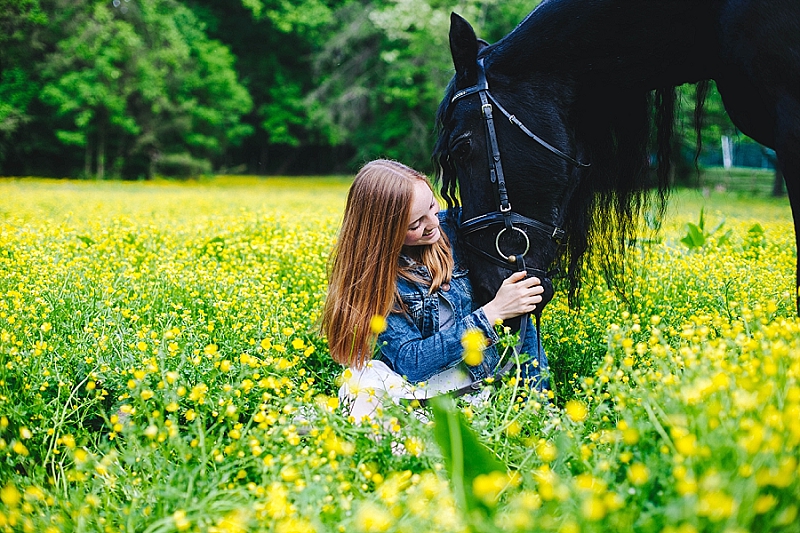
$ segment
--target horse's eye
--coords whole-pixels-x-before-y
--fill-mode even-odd
[[[456,143],[452,146],[450,150],[453,157],[458,160],[465,160],[469,155],[471,151],[471,140],[468,138],[463,138],[456,141]]]

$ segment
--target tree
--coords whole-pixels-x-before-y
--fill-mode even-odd
[[[0,163],[4,160],[5,146],[11,136],[21,125],[29,121],[28,107],[38,92],[38,88],[31,75],[29,58],[30,36],[33,28],[44,24],[46,20],[37,0],[0,0]]]
[[[162,169],[172,174],[211,172],[211,158],[223,152],[227,145],[239,142],[251,130],[240,122],[241,115],[249,111],[252,103],[245,89],[239,84],[233,65],[234,58],[224,46],[207,38],[199,21],[189,10],[174,0],[154,0],[139,4],[123,0],[115,0],[112,5],[84,1],[69,22],[74,27],[58,44],[55,51],[48,57],[44,71],[47,80],[41,98],[56,109],[58,115],[70,119],[66,126],[57,131],[57,138],[65,144],[85,147],[85,175],[92,175],[91,162],[96,158],[96,176],[102,179],[106,174],[106,158],[109,148],[114,150],[113,174],[151,176]]]
[[[57,138],[66,145],[85,147],[85,176],[91,176],[92,148],[91,136],[95,137],[97,160],[97,178],[105,178],[106,147],[109,136],[120,133],[139,134],[139,127],[128,109],[128,101],[136,88],[138,75],[138,60],[136,51],[141,49],[143,43],[130,24],[116,17],[106,4],[95,4],[79,24],[75,33],[58,43],[58,51],[50,56],[44,75],[52,80],[43,87],[42,100],[56,107],[58,115],[71,117],[74,127],[56,131]]]
[[[252,112],[243,119],[254,128],[254,134],[243,141],[242,147],[229,151],[229,157],[244,162],[249,171],[258,173],[295,171],[304,172],[330,171],[334,168],[333,153],[327,138],[311,122],[305,96],[316,86],[312,67],[314,58],[329,37],[328,28],[332,24],[335,9],[347,0],[244,0],[240,3],[227,0],[189,0],[188,5],[207,26],[209,35],[225,43],[237,57],[237,69],[254,103]]]
[[[305,100],[311,109],[313,122],[333,144],[348,143],[356,147],[356,162],[380,156],[395,158],[421,168],[429,167],[435,110],[453,73],[448,41],[450,10],[456,10],[473,21],[478,33],[488,40],[497,40],[514,28],[535,5],[531,0],[499,1],[466,0],[458,3],[446,0],[351,0],[337,10],[330,36],[314,65],[320,84]]]

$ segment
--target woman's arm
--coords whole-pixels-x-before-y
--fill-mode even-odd
[[[416,383],[427,380],[434,375],[459,363],[462,359],[463,349],[460,341],[467,330],[475,328],[481,330],[491,345],[486,350],[493,350],[498,336],[481,308],[455,322],[450,328],[423,339],[419,330],[405,313],[391,313],[387,318],[387,328],[378,338],[378,345],[383,358],[392,366],[395,372],[406,377],[409,382]]]

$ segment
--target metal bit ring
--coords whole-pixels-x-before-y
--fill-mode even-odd
[[[501,235],[505,232],[507,228],[503,227],[496,237],[496,249],[499,255],[509,262],[515,262],[517,256],[513,255],[506,255],[500,250],[500,246],[499,242]],[[520,255],[525,256],[529,250],[530,242],[526,232],[521,229],[517,227],[512,226],[512,229],[517,231],[522,234],[525,239],[526,244],[524,252]]]

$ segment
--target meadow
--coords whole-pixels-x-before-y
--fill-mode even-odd
[[[596,268],[587,273],[579,310],[568,306],[562,290],[544,312],[541,337],[551,362],[554,391],[549,395],[526,397],[512,378],[481,404],[459,403],[447,412],[462,421],[464,442],[447,450],[431,423],[407,407],[387,405],[378,419],[358,424],[343,415],[336,394],[342,369],[331,362],[317,325],[326,285],[326,261],[335,237],[349,182],[348,178],[217,178],[202,181],[136,183],[0,179],[0,531],[279,532],[637,531],[667,533],[773,531],[800,531],[800,324],[794,314],[794,237],[788,201],[717,192],[678,191],[671,199],[666,218],[630,249],[623,275],[610,284]],[[481,460],[483,466],[455,469],[454,453]]]

